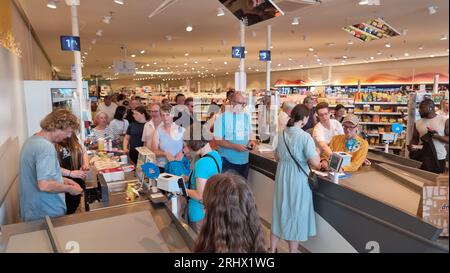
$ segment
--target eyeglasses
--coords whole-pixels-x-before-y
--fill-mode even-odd
[[[232,101],[231,101],[233,105],[240,105],[245,106],[246,104],[246,102]]]
[[[151,110],[153,111],[149,111],[152,113],[159,113],[159,110]]]
[[[345,129],[349,130],[357,128],[357,125],[353,126],[351,126],[343,125],[343,129]]]

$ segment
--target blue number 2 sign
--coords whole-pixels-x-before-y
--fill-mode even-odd
[[[232,58],[245,58],[245,47],[232,47]]]

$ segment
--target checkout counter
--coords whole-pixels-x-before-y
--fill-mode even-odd
[[[172,202],[166,197],[150,201],[153,194],[144,189],[140,191],[140,195],[133,200],[127,199],[127,192],[128,184],[136,185],[140,184],[134,172],[126,172],[124,180],[107,182],[101,173],[90,181],[86,181],[85,201],[86,211],[61,217],[21,223],[0,227],[0,252],[15,253],[21,252],[32,253],[105,253],[190,253],[197,236],[178,214],[174,214],[171,206]],[[185,197],[177,196],[180,201]]]
[[[319,177],[319,186],[313,193],[314,206],[316,214],[317,236],[310,238],[307,242],[301,243],[302,249],[314,253],[327,252],[397,252],[401,253],[410,252],[416,253],[439,252],[449,252],[448,241],[439,242],[440,229],[422,220],[420,216],[422,187],[434,179],[436,175],[418,169],[417,162],[396,156],[370,151],[368,158],[373,161],[372,166],[366,166],[344,179],[340,179],[339,184],[335,184],[327,177]],[[260,215],[263,221],[269,228],[272,220],[272,204],[277,163],[274,159],[274,152],[262,152],[252,151],[250,155],[250,164],[249,183],[254,193]]]

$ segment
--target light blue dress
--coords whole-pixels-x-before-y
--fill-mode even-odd
[[[307,177],[297,166],[287,150],[283,137],[283,133],[279,133],[278,144],[276,152],[279,159],[275,181],[275,189],[273,199],[272,233],[284,240],[304,242],[308,240],[308,237],[316,235],[316,226],[314,209],[313,205],[312,192],[309,187]],[[285,131],[286,141],[292,154],[301,165],[306,172],[310,172],[306,161],[316,156],[315,144],[311,136],[300,128],[294,127],[287,127]]]

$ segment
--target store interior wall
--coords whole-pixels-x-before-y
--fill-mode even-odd
[[[342,65],[331,67],[326,67],[281,71],[273,71],[271,74],[271,86],[273,87],[278,80],[286,80],[290,81],[301,80],[310,83],[327,85],[332,84],[336,85],[343,84],[356,85],[359,79],[363,83],[388,83],[392,82],[399,83],[405,83],[433,82],[434,75],[440,74],[440,82],[448,82],[449,60],[447,56],[440,57],[415,59],[347,65]],[[234,75],[230,75],[225,76],[204,78],[198,78],[194,77],[191,81],[191,87],[196,87],[198,82],[200,82],[201,91],[212,91],[214,88],[224,90],[228,88],[235,88]],[[113,81],[111,86],[113,90],[118,90],[123,87],[132,88],[146,86],[153,86],[162,81],[154,80],[135,81],[132,79],[121,79]],[[247,72],[247,89],[265,89],[266,72],[252,73]],[[178,87],[186,84],[186,80],[176,80],[172,81],[166,81],[170,87]]]
[[[19,54],[11,48],[0,46],[0,159],[0,225],[15,223],[19,221],[18,212],[19,201],[18,200],[18,181],[20,148],[26,139],[27,132],[25,103],[23,89],[23,80],[52,80],[52,71],[51,66],[44,53],[31,33],[31,28],[20,14],[13,2],[9,0],[2,0],[0,3],[0,32],[7,33],[14,39],[16,47],[20,49],[21,54]]]

